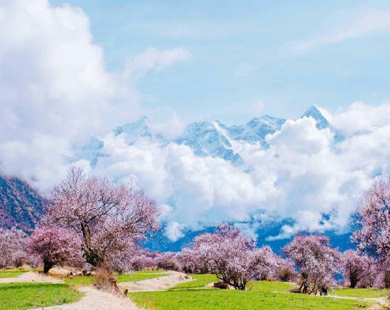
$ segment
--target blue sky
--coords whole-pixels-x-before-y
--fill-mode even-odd
[[[390,4],[383,1],[177,1],[53,1],[54,4],[68,3],[81,7],[90,19],[91,27],[95,42],[103,47],[108,70],[120,71],[125,61],[148,48],[164,49],[181,47],[191,52],[190,58],[163,71],[150,73],[137,85],[143,96],[143,104],[156,111],[163,117],[173,112],[184,118],[206,118],[219,119],[228,123],[235,123],[248,120],[256,114],[267,114],[286,117],[297,117],[310,105],[320,105],[332,111],[345,107],[354,101],[359,100],[375,105],[387,100],[390,95],[387,79],[388,67],[390,59],[390,26],[379,19],[387,19],[386,11],[390,13]],[[297,45],[334,36],[340,33],[342,37],[333,42],[321,43],[303,50],[297,49]],[[371,28],[359,23],[368,16],[380,24]],[[264,109],[253,109],[254,102],[260,102]],[[348,31],[358,28],[357,33],[348,35]],[[341,34],[347,32],[346,38]]]

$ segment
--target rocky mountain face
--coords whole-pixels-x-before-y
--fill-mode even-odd
[[[15,227],[23,230],[27,232],[31,231],[39,220],[39,218],[43,215],[45,207],[48,203],[48,201],[39,195],[37,191],[33,189],[30,185],[18,178],[14,177],[7,177],[0,175],[0,227],[7,228]]]

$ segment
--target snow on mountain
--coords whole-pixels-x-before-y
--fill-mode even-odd
[[[228,129],[225,125],[217,121],[205,121],[203,122],[196,122],[189,125],[186,130],[183,136],[175,140],[176,143],[186,145],[193,149],[194,153],[199,156],[207,156],[220,157],[226,160],[236,163],[242,162],[240,155],[234,152],[230,139],[227,133]]]
[[[114,130],[114,134],[116,135],[125,134],[126,141],[128,144],[132,144],[142,137],[147,137],[151,138],[152,134],[150,130],[150,120],[145,116],[139,120],[133,123],[128,123],[124,125],[118,127]]]
[[[274,133],[280,129],[286,120],[272,117],[266,115],[260,118],[254,118],[246,124],[240,125],[235,125],[229,128],[228,131],[232,139],[239,141],[244,141],[252,144],[259,143],[264,147],[268,146],[265,138],[266,135]]]
[[[191,148],[197,156],[207,156],[218,157],[236,164],[242,164],[243,160],[239,153],[239,145],[243,142],[258,146],[263,148],[267,148],[268,144],[265,137],[280,130],[286,120],[265,115],[259,118],[254,118],[245,124],[235,125],[229,127],[218,121],[201,121],[192,123],[187,126],[183,134],[178,138],[168,140],[153,131],[151,121],[145,116],[136,122],[128,123],[118,127],[113,131],[114,135],[122,135],[128,145],[133,144],[142,138],[149,138],[158,141],[163,145],[170,143],[184,144]],[[103,141],[94,136],[79,152],[79,157],[87,159],[91,161],[92,165],[95,165],[98,158],[104,156],[102,152],[104,145]],[[301,117],[312,117],[316,122],[317,129],[323,129],[328,128],[335,133],[335,142],[340,141],[342,138],[323,115],[317,107],[311,106]]]
[[[301,118],[308,117],[312,117],[316,122],[316,126],[319,130],[328,128],[333,132],[334,136],[334,142],[336,143],[340,142],[344,140],[344,136],[335,128],[334,128],[332,124],[331,125],[327,119],[326,119],[318,108],[314,106],[311,106],[302,116]]]
[[[330,128],[331,126],[327,119],[325,118],[317,107],[313,106],[311,106],[302,116],[301,118],[307,117],[311,117],[316,121],[316,125],[318,129],[321,129]]]

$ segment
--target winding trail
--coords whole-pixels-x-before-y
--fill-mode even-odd
[[[322,297],[326,298],[343,299],[345,299],[360,301],[373,302],[378,303],[367,309],[370,310],[383,310],[390,309],[390,305],[389,305],[387,297],[370,298],[358,297],[339,296],[335,295],[329,295],[325,296]]]
[[[21,283],[21,282],[28,283],[50,283],[59,284],[64,283],[64,281],[60,279],[35,272],[26,272],[17,277],[13,278],[0,278],[0,284],[5,283],[16,283],[14,282]]]
[[[43,308],[46,310],[141,310],[131,300],[131,299],[120,294],[110,293],[98,290],[91,286],[87,286],[83,287],[77,287],[77,290],[83,293],[84,295],[78,302],[48,307]],[[193,279],[185,274],[173,271],[168,271],[166,275],[157,278],[134,282],[129,282],[119,283],[118,285],[123,292],[126,288],[129,292],[146,291],[159,291],[168,289],[182,282],[192,281]],[[51,283],[60,284],[65,282],[63,280],[53,277],[44,275],[34,272],[28,272],[14,278],[10,278],[0,279],[0,283],[23,283]],[[30,310],[42,310],[42,308],[36,308]]]
[[[43,308],[46,310],[140,310],[129,298],[122,295],[105,292],[96,289],[92,287],[81,287],[77,289],[85,295],[77,302],[73,303],[54,306]],[[35,308],[34,310],[42,310],[42,308]]]
[[[118,283],[119,287],[124,290],[126,289],[130,292],[151,291],[159,291],[166,290],[177,285],[177,284],[185,282],[193,281],[194,279],[187,275],[186,274],[174,271],[168,271],[167,274],[161,277],[140,281],[134,282],[126,282]]]

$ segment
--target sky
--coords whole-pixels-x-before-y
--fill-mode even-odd
[[[51,0],[56,5],[68,3],[81,8],[89,18],[94,41],[103,47],[107,69],[112,72],[121,72],[125,63],[149,48],[164,49],[182,48],[191,53],[187,60],[166,70],[149,73],[147,77],[138,83],[144,106],[150,108],[155,119],[175,113],[187,120],[202,118],[217,119],[230,124],[246,121],[256,115],[268,114],[281,117],[298,117],[311,105],[323,106],[333,111],[343,108],[358,100],[377,105],[389,99],[390,92],[386,78],[390,59],[389,21],[390,5],[387,1],[185,1],[65,1]]]
[[[273,239],[287,238],[300,231],[321,232],[329,231],[344,232],[349,229],[350,216],[364,200],[364,195],[378,176],[390,174],[390,105],[387,73],[390,56],[390,3],[375,1],[97,1],[2,0],[0,8],[0,173],[24,178],[44,195],[49,195],[51,187],[65,177],[70,166],[81,166],[88,174],[106,177],[118,183],[132,184],[157,201],[161,209],[161,220],[166,224],[165,235],[173,241],[182,238],[187,231],[195,231],[224,221],[237,223],[250,234],[270,222],[290,220]],[[231,151],[243,158],[243,164],[238,165],[217,156],[198,156],[191,148],[176,141],[192,121],[216,119],[228,124],[240,124],[264,114],[288,118],[280,130],[266,136],[267,149],[259,143],[230,139]],[[127,133],[115,135],[113,129],[120,125],[137,120],[145,114],[150,118],[152,135],[130,142]],[[318,128],[313,118],[300,117],[310,105],[317,105],[332,125],[328,128]],[[95,163],[84,149],[92,137],[99,140],[93,155],[99,155]],[[163,144],[159,139],[160,135],[167,139]],[[215,122],[207,125],[215,129]]]

